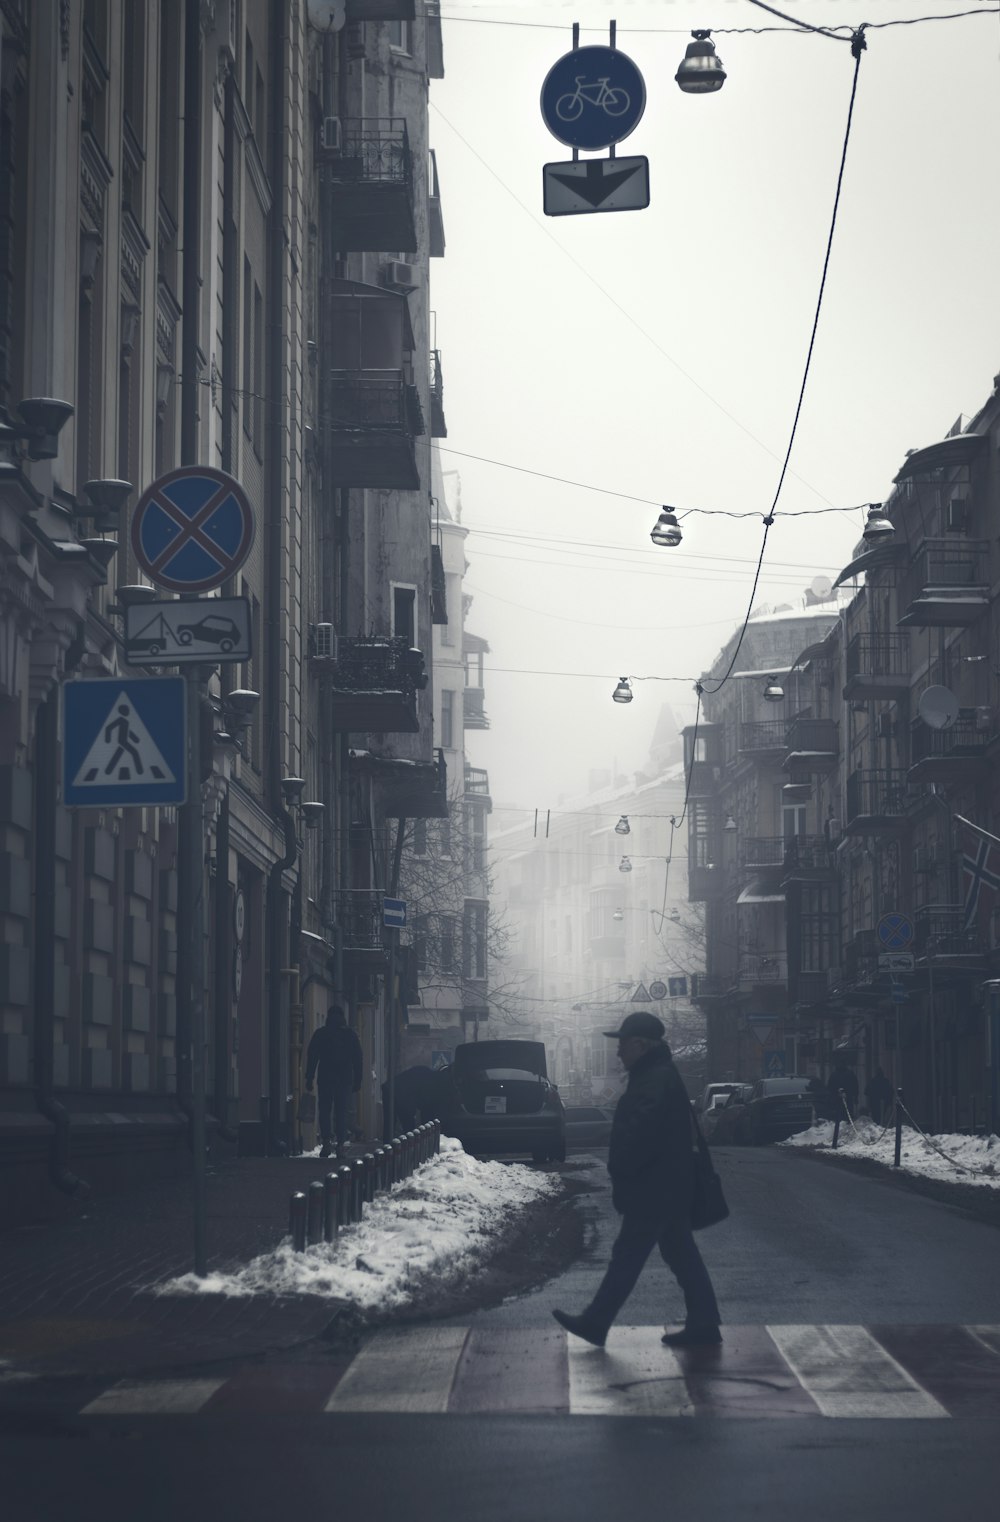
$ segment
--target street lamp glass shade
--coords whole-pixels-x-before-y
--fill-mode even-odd
[[[622,922],[624,917],[622,909],[616,909],[613,913],[612,918],[615,922]]]
[[[675,79],[680,89],[685,93],[713,93],[721,88],[727,76],[721,61],[718,57],[708,31],[694,31],[692,35],[694,39],[686,48],[685,56],[678,68]]]
[[[884,542],[893,535],[895,531],[891,522],[885,514],[881,504],[870,504],[867,519],[862,536],[863,540],[867,542]]]
[[[623,873],[632,872],[632,865],[628,856],[624,856],[621,860],[619,867],[619,871]]]
[[[675,547],[681,543],[682,533],[675,514],[670,509],[664,508],[659,517],[650,535],[652,542],[658,546]]]
[[[768,677],[763,693],[764,700],[770,702],[780,702],[784,700],[785,694],[782,687],[774,675]]]
[[[622,815],[615,827],[615,833],[623,836],[630,834],[630,826],[627,816]]]
[[[622,676],[619,680],[619,682],[613,693],[613,700],[618,703],[630,703],[633,699],[633,694],[628,676]]]
[[[679,910],[675,907],[670,912],[668,917],[672,923],[680,923],[681,917]]]
[[[723,827],[725,831],[729,832],[736,831],[738,827],[735,819],[731,814],[727,816]]]

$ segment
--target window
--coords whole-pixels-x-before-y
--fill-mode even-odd
[[[361,297],[338,296],[332,300],[330,313],[332,364],[337,370],[383,370],[399,372],[402,368],[403,338],[402,300],[386,292],[385,296]]]
[[[452,748],[454,744],[454,690],[445,688],[441,693],[441,744],[443,748],[448,749]]]
[[[423,856],[427,854],[427,824],[425,819],[418,819],[414,821],[412,847],[414,855]]]
[[[258,457],[262,457],[263,448],[264,341],[263,336],[263,299],[259,288],[254,282],[253,303],[253,442]]]
[[[452,841],[451,824],[450,819],[440,820],[439,827],[439,835],[440,855],[445,858],[450,858],[452,853]]]
[[[402,19],[388,22],[390,50],[408,55],[412,54],[412,23]]]
[[[413,948],[416,965],[419,972],[427,971],[428,961],[428,917],[424,914],[414,916],[413,929]]]
[[[456,643],[456,627],[459,622],[459,611],[461,604],[461,578],[455,574],[448,574],[445,579],[446,587],[446,607],[451,613],[451,618],[441,629],[441,640],[444,645],[452,646]]]
[[[468,978],[481,980],[486,978],[486,941],[487,907],[484,903],[466,902],[465,907],[463,932],[463,975]]]
[[[440,935],[440,971],[445,972],[451,972],[455,970],[455,921],[453,915],[440,915],[439,919]]]
[[[782,808],[783,838],[786,841],[806,834],[806,804],[799,805],[786,805]]]
[[[412,587],[394,585],[392,589],[392,631],[395,636],[405,638],[410,647],[416,646],[416,590]]]
[[[253,348],[252,344],[253,330],[253,312],[252,299],[253,283],[249,260],[244,256],[243,271],[243,323],[242,348],[243,429],[248,438],[251,434],[251,393],[253,389]]]
[[[479,873],[485,871],[486,859],[486,815],[483,809],[473,806],[468,809],[469,833],[469,866],[472,871]]]

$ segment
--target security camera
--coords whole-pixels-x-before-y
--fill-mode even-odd
[[[62,428],[74,411],[73,405],[62,400],[49,398],[27,398],[19,403],[18,410],[26,426],[27,453],[32,460],[55,459],[59,452],[58,437]]]
[[[280,784],[283,795],[288,799],[297,800],[301,795],[305,786],[305,778],[292,776],[283,777]]]

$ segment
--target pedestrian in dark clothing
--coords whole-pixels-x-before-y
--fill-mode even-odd
[[[394,1086],[395,1118],[389,1116],[389,1082],[382,1084],[382,1094],[384,1125],[384,1140],[390,1140],[396,1134],[415,1128],[418,1123],[440,1117],[442,1085],[439,1074],[427,1066],[416,1066],[395,1074]]]
[[[360,1091],[362,1074],[362,1050],[357,1034],[348,1027],[343,1009],[336,1005],[329,1008],[325,1025],[315,1031],[309,1043],[305,1081],[307,1091],[312,1088],[314,1077],[318,1074],[317,1116],[322,1140],[321,1157],[329,1157],[333,1151],[333,1135],[336,1139],[336,1156],[341,1157],[344,1153],[347,1139],[351,1096]],[[331,1128],[331,1109],[334,1123]]]
[[[614,1112],[608,1159],[614,1208],[623,1217],[607,1272],[590,1305],[578,1317],[556,1309],[552,1314],[569,1332],[602,1347],[612,1323],[634,1287],[655,1244],[684,1293],[686,1312],[685,1328],[662,1337],[667,1346],[688,1346],[721,1343],[720,1316],[711,1280],[694,1239],[691,1226],[696,1141],[695,1124],[690,1102],[664,1039],[664,1024],[648,1011],[635,1011],[626,1017],[619,1031],[604,1033],[618,1042],[618,1056],[628,1072],[628,1085]]]
[[[831,1073],[828,1080],[827,1089],[833,1112],[833,1119],[843,1119],[843,1103],[839,1096],[842,1089],[849,1113],[853,1117],[857,1107],[859,1088],[857,1076],[852,1068],[847,1065],[845,1061],[840,1061]]]
[[[878,1124],[882,1124],[886,1107],[893,1098],[893,1090],[892,1085],[881,1066],[877,1066],[865,1087],[865,1092],[868,1102],[871,1118]]]

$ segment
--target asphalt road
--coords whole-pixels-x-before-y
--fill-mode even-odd
[[[1000,1482],[996,1427],[1000,1409],[1000,1232],[949,1207],[848,1171],[770,1148],[717,1152],[734,1215],[701,1239],[728,1326],[722,1353],[666,1355],[657,1343],[660,1324],[678,1319],[680,1301],[662,1265],[651,1262],[622,1319],[626,1329],[604,1352],[567,1344],[549,1316],[552,1305],[580,1309],[600,1274],[615,1224],[600,1167],[574,1173],[595,1185],[579,1202],[588,1223],[583,1256],[541,1290],[471,1316],[376,1337],[343,1372],[318,1356],[295,1367],[246,1369],[223,1379],[156,1387],[162,1408],[151,1410],[148,1390],[88,1391],[88,1411],[26,1405],[0,1439],[5,1518],[18,1522],[74,1511],[104,1519],[245,1518],[334,1514],[408,1522],[596,1522],[618,1517],[714,1522],[725,1516],[818,1522],[877,1516],[880,1522],[950,1522],[951,1518],[994,1514]]]

